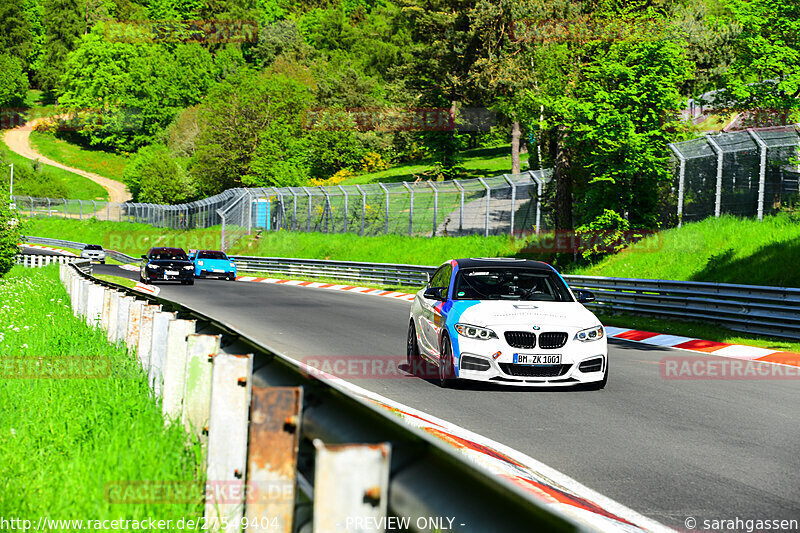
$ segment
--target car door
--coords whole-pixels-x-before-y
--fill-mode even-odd
[[[427,352],[438,357],[439,345],[439,335],[442,325],[442,301],[421,297],[421,309],[420,332]],[[449,264],[445,264],[434,274],[427,288],[441,287],[446,297],[452,271],[452,266]]]

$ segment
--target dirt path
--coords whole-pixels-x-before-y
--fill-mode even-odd
[[[36,119],[16,128],[7,131],[4,137],[4,142],[14,152],[28,159],[38,159],[41,163],[63,169],[87,178],[103,187],[108,193],[110,202],[122,203],[132,198],[125,185],[118,181],[79,169],[67,166],[52,160],[36,152],[30,144],[30,134],[37,121],[42,119]]]

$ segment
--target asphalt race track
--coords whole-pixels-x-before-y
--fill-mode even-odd
[[[663,357],[690,355],[678,350],[653,348],[614,340],[610,345],[610,376],[607,388],[601,391],[536,390],[462,386],[450,391],[417,377],[354,380],[355,384],[449,421],[517,449],[646,516],[683,531],[686,517],[694,517],[701,526],[705,519],[800,519],[800,380],[666,380],[659,373]],[[406,333],[410,303],[381,297],[272,284],[200,280],[193,286],[162,283],[160,296],[186,304],[237,327],[263,343],[296,358],[315,356],[378,356],[404,362]],[[138,279],[138,274],[109,265],[96,265],[94,271]]]

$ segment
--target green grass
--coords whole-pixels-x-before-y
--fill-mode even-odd
[[[111,503],[105,496],[105,488],[132,481],[202,481],[201,453],[198,445],[187,445],[187,437],[180,425],[164,427],[160,406],[152,397],[145,377],[126,350],[109,344],[102,330],[89,328],[84,321],[73,316],[66,293],[58,280],[58,268],[25,269],[18,266],[0,281],[0,351],[3,373],[0,379],[0,500],[0,516],[36,520],[41,516],[57,519],[165,519],[196,518],[202,514],[202,503]],[[56,357],[66,357],[75,361],[99,358],[110,363],[110,373],[93,379],[40,378],[34,379],[20,377],[14,358],[52,360]]]
[[[101,280],[121,285],[125,287],[132,288],[136,286],[136,281],[130,279],[122,276],[117,276],[105,274],[94,274],[94,277]]]
[[[598,317],[604,325],[622,327],[654,332],[667,332],[671,334],[733,344],[740,344],[770,349],[800,353],[800,343],[782,339],[750,335],[734,331],[715,325],[711,325],[688,321],[649,317],[636,316],[628,314],[613,314],[597,313]]]
[[[127,157],[97,149],[90,148],[58,138],[51,134],[33,131],[30,137],[32,146],[41,154],[53,160],[68,166],[90,172],[119,181],[123,181],[123,173],[128,161]]]
[[[66,197],[79,200],[108,200],[108,192],[98,184],[80,175],[55,167],[40,164],[38,170],[34,169],[34,163],[30,160],[11,151],[4,143],[0,142],[0,160],[14,164],[15,168],[14,193],[18,195],[55,198]],[[0,169],[2,180],[6,191],[8,186],[10,177],[8,168]],[[20,172],[25,167],[26,172]],[[29,177],[23,177],[27,173]]]
[[[686,224],[681,228],[671,229],[645,239],[627,249],[592,266],[573,269],[570,273],[586,275],[718,282],[757,285],[800,287],[800,221],[796,215],[785,213],[766,218],[762,221],[725,216],[719,219],[710,218],[696,223]]]
[[[511,172],[511,164],[510,145],[500,147],[468,150],[461,153],[461,160],[459,164],[466,170],[465,178],[491,177]],[[386,183],[390,182],[413,181],[419,178],[423,179],[431,179],[427,174],[433,167],[434,159],[421,159],[421,160],[400,164],[383,171],[356,175],[344,181],[343,184],[361,184],[382,182]],[[526,169],[528,154],[520,154],[521,166]]]

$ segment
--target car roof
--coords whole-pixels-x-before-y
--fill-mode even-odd
[[[150,253],[157,253],[161,254],[165,253],[176,254],[186,254],[182,248],[164,247],[154,247],[150,249]]]
[[[220,250],[197,250],[197,253],[225,253]]]
[[[498,267],[525,268],[525,269],[551,273],[553,270],[551,266],[543,262],[532,260],[512,258],[463,258],[454,260],[458,265],[459,269],[489,267],[487,268]]]

